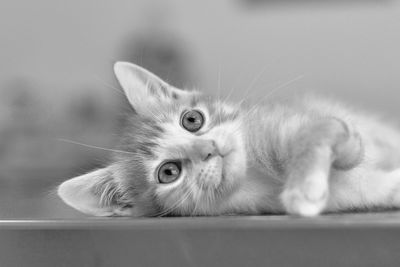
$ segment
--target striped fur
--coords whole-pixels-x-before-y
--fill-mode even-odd
[[[167,84],[151,73],[130,63],[116,63],[115,70],[117,77],[135,111],[130,115],[119,145],[108,167],[67,181],[59,187],[59,194],[66,203],[85,213],[103,216],[115,215],[130,216],[202,215],[287,213],[312,216],[328,211],[336,212],[341,210],[400,207],[400,134],[395,128],[374,118],[348,109],[337,103],[312,97],[305,97],[289,103],[269,103],[248,107],[223,102],[195,91],[182,91]],[[176,181],[168,184],[158,183],[157,169],[163,162],[175,160],[182,162],[182,173]],[[195,134],[184,129],[181,124],[181,115],[192,108],[201,111],[205,120],[203,127]],[[218,155],[206,161],[200,155],[210,141],[217,147]]]

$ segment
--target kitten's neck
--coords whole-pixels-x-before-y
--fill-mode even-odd
[[[277,132],[277,128],[281,122],[278,118],[277,114],[283,114],[281,107],[271,108],[255,107],[249,112],[245,112],[246,116],[242,118],[242,132],[246,153],[246,159],[247,163],[246,176],[241,179],[241,183],[237,191],[232,194],[226,205],[227,210],[240,211],[246,210],[250,213],[281,212],[282,208],[279,197],[284,177],[283,170],[283,164],[280,160],[280,156],[281,151],[277,150],[280,141],[280,136]]]
[[[241,185],[238,188],[222,206],[223,213],[243,213],[244,210],[249,214],[257,214],[282,212],[282,207],[278,199],[279,190],[280,186],[277,185],[276,180],[266,177],[265,173],[260,172],[257,168],[248,168],[245,179],[242,179]]]
[[[282,150],[280,149],[281,143],[281,135],[286,134],[279,132],[280,126],[283,120],[278,116],[282,116],[285,110],[279,106],[278,107],[272,108],[256,107],[251,109],[243,119],[243,128],[242,128],[246,150],[248,165],[250,169],[254,169],[268,177],[273,177],[273,179],[281,179],[283,168],[281,159],[283,155],[281,155]]]

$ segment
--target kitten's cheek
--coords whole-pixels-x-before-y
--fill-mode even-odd
[[[246,168],[246,160],[241,158],[243,157],[238,154],[240,153],[233,152],[232,154],[227,156],[224,160],[224,171],[223,169],[225,179],[229,182],[234,182],[239,178],[241,178],[245,176]]]

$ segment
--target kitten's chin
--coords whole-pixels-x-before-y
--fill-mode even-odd
[[[223,157],[222,166],[221,165],[222,171],[221,170],[222,174],[221,180],[222,178],[223,182],[229,184],[227,185],[232,185],[239,182],[239,180],[245,176],[246,170],[246,162],[245,157],[235,150],[232,150],[231,152]]]
[[[220,186],[223,179],[223,164],[224,166],[223,158],[220,156],[214,156],[213,158],[209,159],[206,165],[201,169],[198,181],[198,184],[201,189],[216,189]]]

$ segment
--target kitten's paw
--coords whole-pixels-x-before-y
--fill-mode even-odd
[[[290,185],[289,187],[284,190],[281,196],[281,199],[286,210],[290,214],[294,214],[307,217],[312,217],[318,215],[325,209],[328,198],[328,185],[325,173],[321,172],[315,172],[302,181],[302,183]]]
[[[324,126],[320,126],[324,137],[329,137],[332,141],[333,158],[334,160],[332,164],[333,167],[340,170],[348,170],[353,168],[359,164],[362,160],[364,155],[364,148],[362,140],[360,135],[356,129],[351,125],[340,119],[336,118],[331,118],[331,119],[324,121]]]

